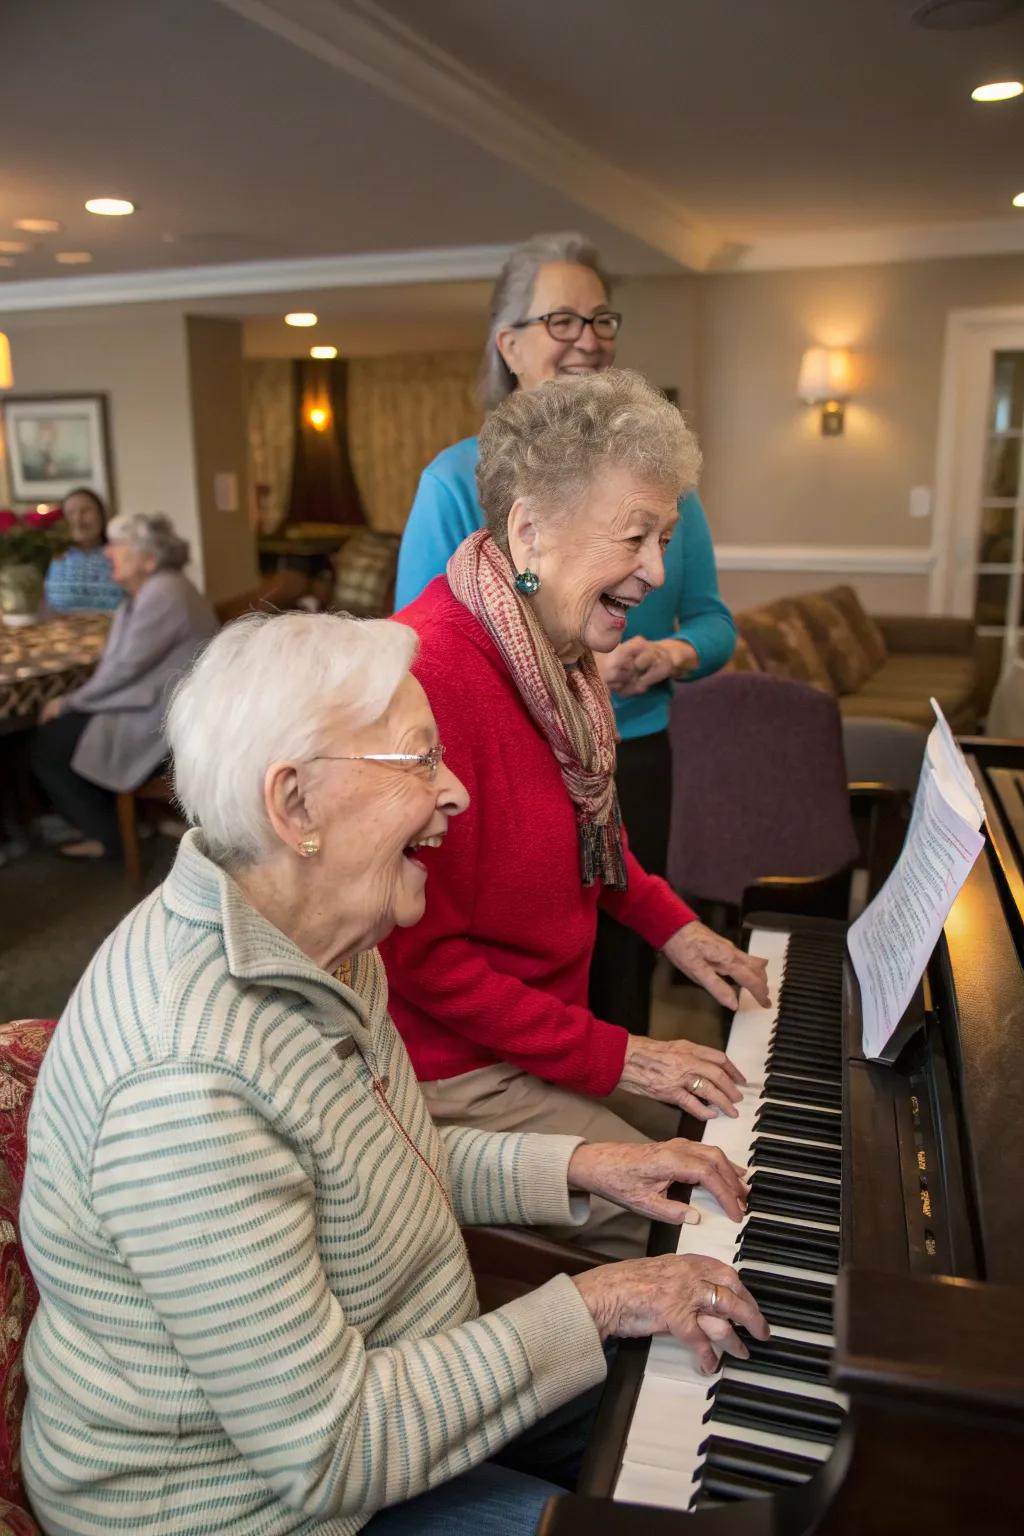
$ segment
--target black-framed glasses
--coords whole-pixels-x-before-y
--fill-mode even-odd
[[[552,339],[571,342],[579,339],[587,325],[591,326],[596,338],[607,341],[614,340],[618,334],[623,318],[621,313],[608,310],[601,311],[591,317],[586,317],[570,310],[558,310],[542,315],[527,318],[513,324],[510,328],[515,329],[523,328],[536,324],[544,324]]]
[[[439,743],[425,753],[418,754],[408,753],[332,755],[321,754],[309,760],[348,761],[365,761],[422,771],[429,782],[434,782],[440,769],[445,753],[445,747]]]

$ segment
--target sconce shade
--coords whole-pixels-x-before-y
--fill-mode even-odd
[[[0,333],[0,389],[8,389],[12,387],[14,382],[9,341],[5,334]]]
[[[813,347],[804,352],[800,369],[797,392],[800,399],[807,404],[821,404],[832,401],[844,401],[850,396],[850,363],[848,351],[841,348]]]

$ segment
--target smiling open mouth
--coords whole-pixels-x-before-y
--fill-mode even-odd
[[[412,842],[403,849],[403,856],[413,862],[423,867],[420,860],[415,857],[416,852],[424,848],[439,848],[443,841],[443,835],[439,834],[418,839]]]
[[[603,593],[599,600],[606,613],[618,622],[624,624],[631,608],[637,606],[640,599],[626,597],[607,593]]]

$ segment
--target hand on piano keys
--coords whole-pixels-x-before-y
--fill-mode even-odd
[[[746,989],[760,1006],[766,1008],[770,1006],[766,961],[739,948],[698,921],[692,921],[680,929],[663,947],[663,953],[681,971],[724,1006],[734,1010],[739,1000],[737,992],[723,977],[731,977],[738,985],[740,991]]]
[[[630,1035],[619,1087],[680,1107],[696,1119],[709,1120],[720,1112],[733,1118],[738,1113],[733,1106],[743,1098],[740,1087],[746,1080],[739,1068],[724,1052],[682,1039],[662,1040]]]
[[[721,1353],[747,1360],[750,1352],[735,1332],[734,1323],[743,1326],[754,1338],[766,1342],[770,1336],[768,1323],[734,1268],[720,1261],[695,1254],[683,1256],[678,1254],[632,1260],[602,1266],[572,1277],[603,1339],[669,1335],[692,1351],[699,1368],[707,1376],[719,1371]]]
[[[582,1143],[574,1152],[567,1171],[570,1187],[595,1194],[658,1221],[674,1225],[700,1222],[700,1213],[695,1207],[668,1197],[669,1188],[675,1183],[701,1187],[716,1200],[724,1213],[737,1224],[745,1216],[750,1186],[745,1180],[746,1169],[730,1160],[718,1146],[677,1138],[666,1141],[642,1144],[620,1143]]]

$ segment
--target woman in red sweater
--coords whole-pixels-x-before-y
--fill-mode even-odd
[[[652,1098],[702,1117],[735,1112],[742,1076],[723,1053],[685,1041],[655,1041],[599,1020],[587,1008],[587,982],[599,907],[640,934],[727,1007],[737,1003],[728,975],[767,1005],[765,965],[709,931],[661,879],[646,875],[626,847],[614,789],[615,745],[610,700],[592,656],[619,643],[628,609],[664,581],[663,554],[678,516],[677,500],[696,485],[700,454],[678,411],[636,373],[612,370],[513,393],[483,424],[477,482],[489,526],[466,539],[440,576],[398,616],[421,637],[415,673],[428,695],[450,763],[470,792],[470,807],[431,856],[427,914],[416,927],[396,931],[383,946],[393,1011],[435,1120],[489,1128],[562,1130],[605,1141],[644,1141],[633,1106]],[[594,1200],[590,1222],[571,1237],[619,1258],[641,1251],[647,1239],[643,1218]],[[640,1098],[618,1095],[614,1111],[602,1101],[619,1087]]]

